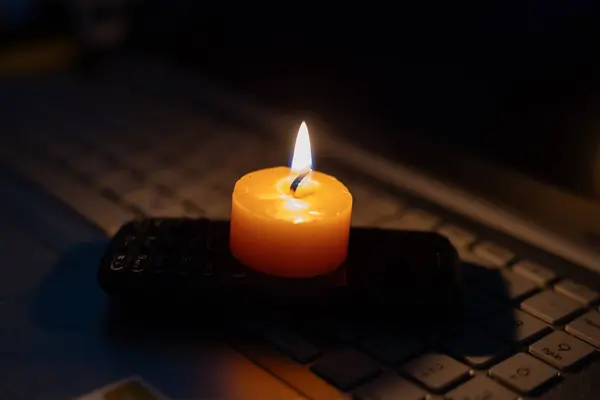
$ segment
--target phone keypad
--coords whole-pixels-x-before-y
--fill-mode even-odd
[[[220,262],[225,265],[227,260],[227,246],[226,235],[215,230],[211,231],[209,223],[205,220],[163,219],[156,219],[148,221],[131,223],[124,229],[124,233],[113,241],[116,243],[110,267],[110,271],[119,271],[141,275],[150,272],[163,275],[171,272],[181,276],[187,276],[197,272],[204,277],[213,276],[215,263]],[[234,276],[239,279],[247,275],[243,267],[236,266]]]

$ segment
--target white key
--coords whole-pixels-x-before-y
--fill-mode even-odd
[[[529,261],[518,261],[513,267],[513,271],[533,281],[540,286],[544,286],[549,284],[557,279],[557,274],[551,270],[536,263]]]
[[[557,292],[561,293],[587,306],[597,303],[600,299],[599,293],[584,285],[575,282],[571,280],[564,280],[557,283],[554,288]]]
[[[499,267],[494,263],[486,259],[481,258],[465,247],[460,247],[457,249],[459,257],[463,262],[491,269],[498,269]]]
[[[502,247],[491,242],[482,242],[474,245],[473,251],[476,255],[482,258],[486,259],[500,267],[502,267],[506,265],[514,258],[514,254],[510,251]]]
[[[476,239],[475,234],[462,228],[455,225],[449,224],[444,224],[436,231],[440,234],[447,237],[454,246],[458,248],[467,247],[471,245]]]

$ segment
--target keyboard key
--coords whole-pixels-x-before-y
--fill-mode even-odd
[[[127,266],[129,262],[128,255],[124,253],[120,253],[115,256],[111,264],[110,269],[114,271],[118,271],[122,270]]]
[[[502,247],[491,242],[483,242],[476,244],[473,248],[473,253],[485,260],[489,261],[499,267],[506,266],[509,262],[513,260],[515,256],[511,251]]]
[[[352,184],[348,187],[352,194],[356,211],[353,210],[352,217],[352,224],[356,226],[372,226],[374,221],[397,214],[405,207],[400,201],[373,193],[371,188],[358,184]]]
[[[527,279],[508,270],[503,270],[501,274],[505,287],[506,295],[509,300],[514,301],[518,301],[524,299],[538,290],[537,285],[533,282]]]
[[[396,219],[392,219],[382,224],[382,227],[390,229],[403,230],[428,231],[433,230],[440,221],[438,217],[424,211],[416,209],[412,209],[407,211],[398,218]]]
[[[498,400],[517,400],[517,395],[490,379],[484,376],[477,376],[446,394],[446,398],[450,400],[471,400],[475,399]]]
[[[560,369],[567,369],[572,367],[594,353],[594,347],[562,331],[556,331],[551,334],[543,338],[529,347],[529,352],[544,361]]]
[[[450,386],[457,383],[467,377],[470,373],[469,367],[444,354],[429,353],[414,360],[405,365],[402,369],[409,375],[420,382],[432,391],[441,392]]]
[[[160,215],[161,211],[167,210],[173,207],[181,206],[179,200],[173,197],[161,194],[152,189],[145,188],[126,194],[124,197],[124,201],[141,209],[146,215],[151,216]],[[183,210],[181,210],[182,214]]]
[[[579,284],[571,280],[564,280],[557,283],[554,287],[555,291],[565,295],[579,302],[585,306],[588,306],[597,303],[600,299],[600,295],[595,291],[582,284]]]
[[[476,318],[486,316],[504,307],[511,301],[523,299],[534,293],[539,288],[533,283],[507,270],[502,270],[495,268],[489,268],[476,264],[465,262],[463,265],[463,274],[465,285],[464,310],[467,316]]]
[[[596,311],[591,311],[569,323],[565,328],[567,332],[596,347],[600,347],[600,313]]]
[[[518,274],[523,276],[533,281],[540,286],[545,286],[555,281],[558,277],[556,273],[551,270],[536,263],[528,261],[518,261],[513,267],[513,271]]]
[[[271,346],[250,340],[236,340],[231,343],[236,350],[248,358],[254,363],[271,374],[277,377],[301,393],[307,398],[314,399],[338,399],[343,396],[339,390],[320,377],[304,365],[299,363],[294,362],[283,356]],[[279,397],[265,389],[261,394],[259,389],[254,397],[249,395],[249,398],[262,399],[287,399],[291,397]],[[242,392],[239,393],[243,397],[248,393]],[[260,382],[255,382],[255,386],[261,386]],[[255,325],[251,321],[250,325]]]
[[[551,327],[542,321],[518,309],[514,309],[506,312],[502,312],[487,320],[484,324],[489,328],[491,333],[495,334],[503,340],[517,344],[522,344],[530,342],[538,338],[551,331]]]
[[[457,249],[459,257],[463,263],[468,264],[479,267],[482,267],[490,269],[496,269],[500,268],[497,265],[490,261],[482,258],[473,253],[471,250],[465,247],[461,247]]]
[[[362,346],[365,352],[387,364],[396,364],[405,361],[414,356],[423,350],[423,344],[417,338],[405,335],[388,333],[382,333],[369,337],[362,342]]]
[[[582,308],[578,302],[560,294],[550,290],[546,290],[522,302],[521,307],[523,310],[539,318],[548,323],[555,325],[559,325],[575,316]]]
[[[455,225],[449,224],[444,224],[436,231],[440,234],[448,238],[453,245],[457,248],[461,248],[470,246],[476,240],[476,236],[473,233]]]
[[[304,364],[315,360],[320,354],[320,350],[312,344],[293,332],[282,330],[278,330],[276,331],[269,332],[265,335],[265,339],[279,350],[299,362]]]
[[[470,287],[466,292],[463,301],[463,311],[466,317],[471,320],[478,320],[501,310],[506,304],[496,296],[490,296],[490,291],[484,289],[488,286],[483,286],[481,287]],[[476,281],[473,285],[477,285]]]
[[[530,394],[558,377],[558,371],[541,361],[525,353],[519,353],[514,356],[502,362],[490,370],[490,375],[510,387],[525,395]]]
[[[236,279],[240,279],[245,278],[248,274],[248,272],[244,267],[235,265],[237,266],[233,266],[231,271],[230,273],[232,277]]]
[[[368,324],[360,324],[339,320],[327,320],[325,321],[317,321],[312,328],[314,330],[315,334],[327,341],[332,341],[347,344],[355,344],[362,339],[373,334],[373,331]]]
[[[202,183],[195,183],[195,184],[182,188],[177,191],[177,196],[183,199],[186,199],[195,204],[205,212],[207,217],[215,219],[229,219],[231,211],[231,195],[227,196],[222,193],[216,191],[215,189],[208,187]]]
[[[354,350],[346,349],[333,354],[328,355],[320,359],[313,364],[311,368],[313,372],[329,382],[336,387],[343,391],[347,391],[377,376],[381,371],[377,363],[368,357]]]
[[[122,197],[129,193],[141,190],[145,187],[144,183],[134,178],[130,171],[124,170],[119,171],[115,171],[108,174],[102,175],[96,178],[95,182],[100,188],[109,189],[121,197]]]
[[[503,356],[508,353],[509,349],[508,345],[476,327],[471,327],[460,332],[448,340],[444,346],[448,353],[476,368],[484,368]]]
[[[135,258],[134,256],[133,262],[131,266],[131,272],[138,273],[140,273],[144,271],[150,263],[150,261],[148,256],[149,255],[141,253],[143,254],[138,254]]]
[[[183,208],[184,212],[184,215],[189,218],[197,218],[204,217],[206,214],[205,210],[204,210],[192,202],[188,200],[183,200],[182,203]]]
[[[174,167],[167,168],[161,169],[149,175],[148,178],[152,183],[164,185],[173,189],[177,189],[181,187],[184,187],[194,182],[192,177],[183,172],[180,168]]]
[[[427,392],[410,382],[393,373],[388,373],[361,387],[353,392],[354,399],[359,400],[395,400],[399,399],[406,400],[424,400],[427,394]]]

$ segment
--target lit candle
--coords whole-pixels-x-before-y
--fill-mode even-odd
[[[307,126],[303,121],[298,132],[291,167],[277,167],[251,172],[238,180],[233,191],[230,236],[230,249],[234,257],[243,264],[260,272],[283,277],[311,277],[331,272],[341,265],[347,257],[352,207],[352,196],[346,187],[334,177],[312,170],[312,157]]]

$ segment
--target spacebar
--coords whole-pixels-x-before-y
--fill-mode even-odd
[[[566,399],[577,400],[597,400],[600,396],[600,363],[596,362],[580,373],[569,377],[563,381],[560,385],[553,389],[541,398],[544,400],[562,400]]]
[[[275,375],[280,379],[287,383],[305,396],[314,400],[345,400],[350,398],[350,396],[343,394],[313,373],[306,367],[280,354],[268,345],[257,343],[235,342],[232,347],[250,359],[259,366]]]

